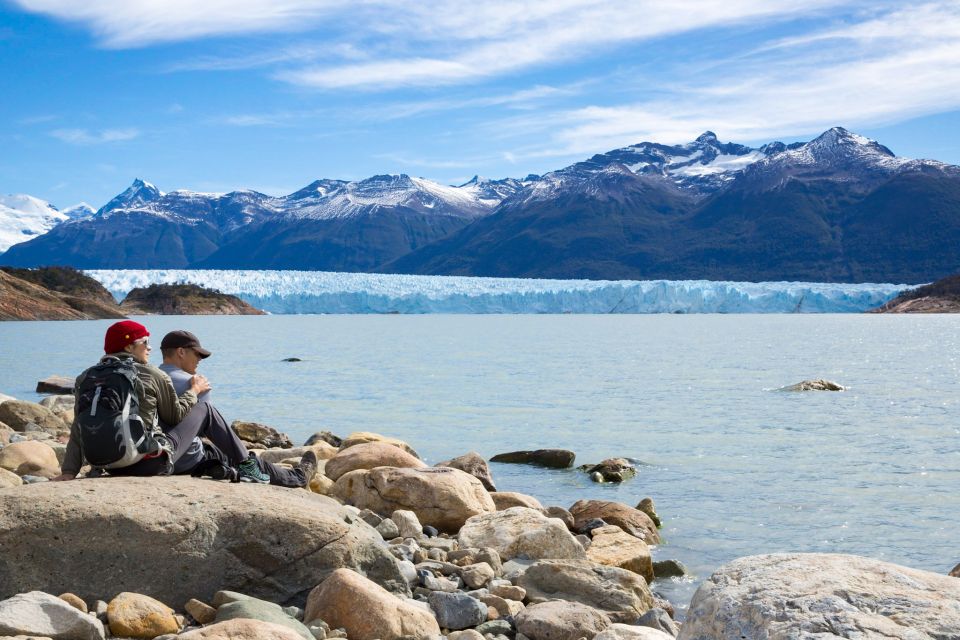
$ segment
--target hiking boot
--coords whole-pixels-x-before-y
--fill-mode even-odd
[[[240,482],[268,484],[270,480],[269,476],[261,470],[255,454],[251,453],[248,458],[240,463],[237,468]]]
[[[238,470],[224,464],[218,464],[210,468],[208,472],[209,477],[214,480],[228,480],[233,483],[240,482],[240,476]]]
[[[313,450],[308,450],[302,457],[296,468],[303,472],[304,480],[304,485],[302,486],[308,487],[317,470],[318,464],[318,460],[316,454]]]

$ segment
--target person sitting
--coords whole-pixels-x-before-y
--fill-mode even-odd
[[[309,450],[296,468],[290,469],[267,462],[248,452],[246,447],[211,401],[211,390],[207,389],[198,396],[198,402],[209,404],[215,427],[210,433],[204,434],[213,444],[203,441],[199,436],[194,439],[182,458],[175,463],[174,474],[180,474],[201,472],[214,478],[266,483],[287,487],[302,487],[309,483],[316,468],[316,455]],[[211,352],[203,347],[195,334],[185,330],[176,330],[165,335],[160,345],[163,361],[159,369],[169,375],[176,391],[180,393],[188,389],[201,361],[211,356]]]
[[[149,331],[142,325],[134,321],[126,320],[112,324],[107,330],[104,341],[105,356],[101,362],[121,360],[132,364],[136,371],[134,390],[138,402],[140,422],[148,428],[159,424],[164,433],[156,439],[161,446],[158,450],[127,466],[111,467],[108,473],[115,476],[151,476],[171,473],[190,448],[196,438],[202,435],[226,445],[236,436],[223,419],[208,402],[198,402],[198,396],[210,390],[210,384],[203,375],[195,374],[190,377],[188,387],[178,395],[168,374],[148,364],[150,352]],[[79,420],[74,419],[60,474],[53,481],[74,480],[85,462]],[[304,486],[316,468],[315,455],[312,459],[307,455],[302,462],[300,486]],[[78,397],[82,385],[91,368],[78,377],[76,384]]]

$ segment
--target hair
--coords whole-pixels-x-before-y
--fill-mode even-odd
[[[169,358],[173,356],[177,349],[176,347],[169,347],[165,348],[161,348],[162,357],[165,359]]]

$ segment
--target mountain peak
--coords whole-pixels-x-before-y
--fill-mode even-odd
[[[896,156],[891,150],[875,141],[864,136],[852,132],[840,126],[836,126],[826,131],[806,145],[813,150],[847,151],[860,154],[864,152],[870,152],[879,154],[883,156],[892,158]]]
[[[164,194],[152,184],[137,177],[131,185],[123,192],[111,200],[98,211],[96,215],[101,215],[117,209],[126,208],[134,208],[140,206],[159,200]]]
[[[717,142],[717,137],[715,133],[708,130],[703,133],[696,138],[695,142],[699,143],[706,144]]]

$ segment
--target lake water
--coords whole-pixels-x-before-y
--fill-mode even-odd
[[[695,577],[654,585],[683,611],[697,583],[723,563],[739,556],[785,550],[856,553],[944,574],[960,560],[960,337],[960,316],[799,315],[495,316],[391,316],[142,317],[158,344],[166,330],[192,329],[214,353],[200,368],[213,382],[216,402],[228,418],[266,422],[301,440],[323,428],[342,435],[362,429],[406,439],[430,464],[474,449],[486,457],[509,450],[557,447],[575,450],[578,464],[623,455],[643,462],[638,477],[621,485],[595,484],[577,470],[547,470],[515,465],[490,465],[499,489],[530,493],[547,505],[569,506],[582,497],[634,503],[651,495],[665,524],[655,559],[679,558]],[[0,392],[31,400],[36,380],[52,374],[75,374],[98,358],[107,322],[0,322]],[[783,393],[778,387],[818,376],[850,386],[844,393]],[[280,362],[293,355],[303,362]]]

